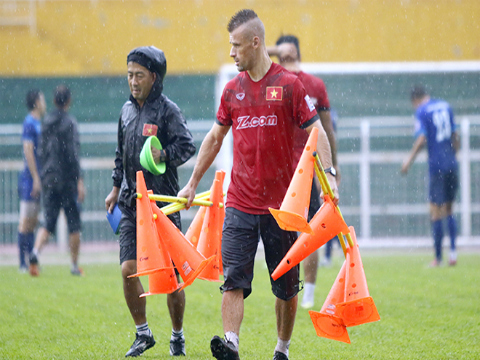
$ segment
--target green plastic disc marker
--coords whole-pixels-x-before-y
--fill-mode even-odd
[[[150,172],[155,175],[160,175],[164,173],[166,169],[166,165],[164,161],[157,164],[155,162],[152,155],[151,146],[159,150],[162,150],[162,146],[159,140],[156,136],[149,136],[145,142],[140,155],[140,162],[143,167]]]

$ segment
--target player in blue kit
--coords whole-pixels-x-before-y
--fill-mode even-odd
[[[39,164],[37,152],[41,129],[41,120],[46,111],[46,105],[43,93],[39,90],[29,90],[26,96],[26,105],[29,111],[23,123],[22,138],[22,143],[24,158],[24,169],[19,173],[18,182],[18,191],[20,202],[18,236],[18,240],[20,267],[20,272],[27,272],[27,267],[26,260],[33,248],[34,242],[34,231],[37,224],[40,207],[40,200],[41,184],[39,174]]]
[[[449,104],[445,101],[431,98],[423,86],[416,85],[411,92],[412,105],[416,110],[415,116],[416,120],[415,129],[416,140],[407,159],[402,166],[401,173],[406,174],[419,151],[426,145],[428,150],[429,176],[430,180],[429,189],[430,212],[435,252],[435,258],[431,265],[435,267],[440,266],[442,261],[442,241],[444,233],[442,222],[446,219],[450,240],[450,254],[449,265],[456,265],[457,260],[456,245],[457,226],[452,211],[452,207],[458,187],[458,164],[456,158],[456,152],[459,147],[459,139],[456,129],[453,112]]]

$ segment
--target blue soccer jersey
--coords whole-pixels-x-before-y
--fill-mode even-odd
[[[34,154],[37,166],[37,169],[39,169],[39,163],[37,151],[40,139],[41,125],[40,121],[36,119],[29,114],[26,117],[23,124],[22,139],[22,145],[24,141],[28,141],[33,143]],[[19,175],[18,189],[20,198],[23,200],[32,200],[30,195],[33,185],[33,179],[27,166],[26,159],[24,159],[24,168]]]
[[[422,134],[426,137],[427,141],[429,168],[430,175],[438,173],[444,173],[456,170],[458,166],[455,155],[455,151],[452,141],[452,135],[456,128],[453,112],[448,103],[442,100],[431,99],[417,109],[415,116],[416,120],[415,129],[416,138]]]

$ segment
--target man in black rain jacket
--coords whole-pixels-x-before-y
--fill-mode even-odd
[[[78,259],[80,244],[81,221],[80,216],[80,203],[84,200],[85,192],[81,172],[79,155],[80,151],[80,143],[76,120],[68,111],[71,101],[71,92],[65,85],[59,85],[54,92],[54,103],[57,108],[46,115],[42,124],[39,149],[40,175],[42,187],[43,210],[45,221],[38,231],[36,236],[35,245],[30,257],[29,271],[32,276],[39,276],[38,257],[41,250],[48,241],[51,234],[55,233],[56,225],[60,209],[63,208],[66,216],[69,234],[69,245],[71,253],[71,275],[82,275],[82,271],[78,266]]]
[[[163,52],[153,46],[136,48],[130,52],[127,58],[128,78],[131,94],[130,99],[122,106],[118,127],[118,140],[116,152],[115,165],[112,176],[113,180],[113,188],[105,201],[107,211],[112,212],[117,201],[122,212],[120,227],[120,260],[122,271],[124,295],[129,309],[136,326],[136,338],[126,356],[139,356],[146,350],[154,346],[155,341],[147,322],[145,297],[139,297],[144,291],[138,277],[128,278],[129,275],[135,274],[137,269],[136,254],[136,172],[142,170],[147,188],[157,194],[176,196],[179,190],[177,168],[193,156],[195,152],[193,138],[177,105],[163,94],[163,81],[166,71],[166,59]],[[167,303],[172,323],[172,336],[170,342],[170,354],[174,356],[185,355],[185,341],[183,333],[183,317],[185,306],[185,295],[183,290],[167,295]],[[153,157],[156,163],[165,161],[166,169],[164,174],[155,175],[141,167],[140,154],[146,139],[152,135],[157,136],[163,148],[160,152],[152,147]],[[168,216],[177,227],[181,228],[179,212]]]

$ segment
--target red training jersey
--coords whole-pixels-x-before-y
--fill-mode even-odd
[[[300,79],[277,64],[273,63],[266,75],[258,82],[253,82],[247,72],[242,72],[225,85],[216,119],[220,125],[232,126],[233,142],[233,165],[226,206],[233,207],[250,214],[268,214],[268,207],[279,208],[285,195],[294,172],[293,161],[294,132],[296,128],[309,125],[319,118],[316,111]]]
[[[316,108],[317,112],[331,110],[326,87],[322,79],[307,73],[302,71],[293,74],[297,75],[304,86],[309,96]],[[308,134],[304,129],[297,128],[295,131],[295,142],[294,146],[295,156],[294,169],[295,169],[308,139]]]

